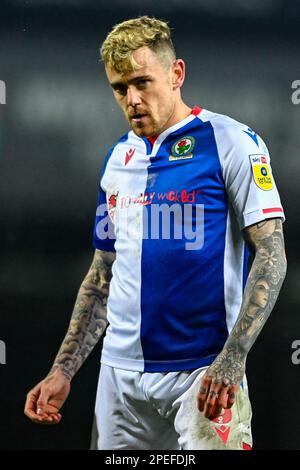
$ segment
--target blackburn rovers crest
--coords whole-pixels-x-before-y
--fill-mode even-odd
[[[173,160],[188,159],[193,157],[193,151],[195,144],[195,138],[191,136],[187,136],[182,138],[173,144],[171,151],[171,155],[169,156],[169,160]]]

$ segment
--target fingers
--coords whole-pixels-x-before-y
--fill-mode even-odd
[[[58,413],[49,413],[43,412],[39,407],[37,410],[38,419],[34,421],[39,424],[49,425],[58,424],[61,420],[61,415]]]
[[[202,380],[199,391],[197,397],[197,403],[199,411],[203,412],[205,417],[209,419],[215,419],[213,418],[222,414],[223,408],[219,403],[219,399],[220,383],[214,383],[212,377],[205,375]]]
[[[61,420],[61,415],[58,411],[58,410],[53,407],[53,408],[52,412],[48,406],[47,412],[40,407],[35,405],[34,406],[33,408],[27,407],[26,406],[24,412],[26,416],[34,422],[38,424],[58,424]]]
[[[39,408],[36,413],[34,412],[28,411],[30,412],[25,413],[27,417],[31,419],[34,423],[44,425],[49,425],[58,424],[61,420],[61,416],[58,412],[58,414],[47,414],[43,412],[39,411]]]
[[[29,417],[30,418],[35,414],[36,406],[37,401],[39,396],[39,385],[38,385],[28,393],[27,396],[25,404],[24,411],[25,415]]]
[[[228,381],[223,381],[222,386],[219,392],[218,402],[221,408],[226,408],[228,407],[228,399],[229,385]]]
[[[200,388],[197,396],[197,400],[198,408],[200,412],[203,412],[208,396],[210,389],[212,378],[208,376],[204,376],[201,382]]]
[[[38,401],[37,403],[36,414],[38,417],[38,423],[43,424],[57,424],[59,423],[61,419],[61,415],[56,407],[46,403]]]
[[[24,412],[26,416],[34,422],[38,424],[58,424],[61,420],[61,415],[58,411],[57,409],[50,411],[51,410],[44,411],[42,408],[35,405],[32,408],[33,402],[29,400],[31,399],[27,400],[29,404],[29,406],[25,406],[25,408]]]
[[[209,419],[213,419],[219,415],[221,414],[222,408],[219,403],[219,385],[217,385],[211,384],[211,387],[206,401],[206,405],[204,408],[204,416]]]
[[[229,384],[229,379],[223,379],[222,382],[216,380],[209,376],[204,376],[201,382],[200,388],[197,397],[197,403],[199,411],[203,412],[204,416],[208,419],[212,420],[224,413],[224,409],[232,407],[235,402],[237,394],[239,390],[239,385],[235,384]]]
[[[25,415],[34,422],[38,424],[58,424],[61,419],[61,415],[56,407],[45,401],[48,393],[44,392],[42,396],[40,383],[37,386],[28,393],[25,405],[24,410]]]
[[[236,397],[239,390],[239,385],[235,385],[237,384],[231,386],[228,392],[228,403],[227,408],[231,408],[235,402],[236,401]]]

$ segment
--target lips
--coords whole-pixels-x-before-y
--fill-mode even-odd
[[[146,116],[148,115],[145,113],[137,113],[130,116],[130,118],[131,120],[135,121],[139,121]]]

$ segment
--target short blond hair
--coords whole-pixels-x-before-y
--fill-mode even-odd
[[[101,56],[104,64],[121,73],[138,70],[141,66],[133,59],[133,52],[142,47],[147,47],[160,56],[163,65],[168,68],[176,57],[175,50],[172,42],[170,29],[167,22],[146,16],[142,16],[134,19],[127,20],[114,26],[112,30],[107,36],[100,50]]]

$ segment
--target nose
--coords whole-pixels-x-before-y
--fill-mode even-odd
[[[130,106],[134,107],[140,104],[141,104],[141,99],[139,93],[139,92],[136,87],[132,86],[128,86],[127,93],[127,102],[128,106]]]

